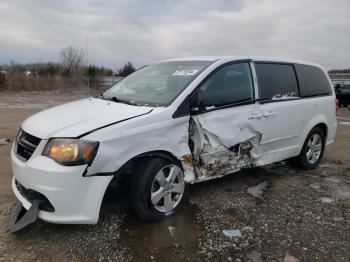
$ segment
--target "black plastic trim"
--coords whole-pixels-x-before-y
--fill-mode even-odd
[[[291,62],[273,61],[268,61],[270,60],[262,61],[258,61],[254,60],[252,61],[256,64],[275,64],[286,65],[290,65],[299,64],[297,63]]]
[[[41,139],[32,135],[31,135],[20,128],[20,129],[16,137],[14,151],[18,159],[19,159],[23,162],[26,162],[32,155],[41,141]]]
[[[87,176],[86,174],[87,172],[87,168],[85,173],[84,171],[83,177],[87,177],[100,176],[112,176],[116,174],[116,172],[103,172],[97,173],[90,175]]]
[[[317,94],[313,95],[303,96],[300,98],[310,98],[319,97],[328,96],[332,96],[332,93],[326,93],[322,94]]]
[[[33,204],[34,201],[38,201],[39,205],[39,209],[48,212],[53,212],[56,210],[46,196],[41,193],[36,191],[32,189],[28,189],[21,184],[16,180],[15,179],[15,184],[18,190],[23,197],[28,201]]]
[[[187,96],[177,109],[172,116],[173,119],[185,116],[190,115],[190,106],[191,108],[190,100],[189,96]]]
[[[38,200],[34,200],[30,208],[27,210],[24,208],[21,202],[19,202],[13,207],[11,211],[10,218],[8,226],[8,230],[12,233],[16,232],[35,222],[36,221],[38,217],[39,207],[39,202]]]

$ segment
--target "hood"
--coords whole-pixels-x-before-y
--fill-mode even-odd
[[[72,102],[58,106],[39,112],[28,118],[22,123],[22,129],[27,132],[42,139],[47,139],[51,137],[76,137],[96,129],[131,118],[146,114],[152,111],[152,107],[141,107],[114,102],[96,98],[89,98]]]

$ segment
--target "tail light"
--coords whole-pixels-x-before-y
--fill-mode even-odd
[[[339,100],[337,99],[335,99],[336,111],[336,113],[337,115],[340,107],[339,106]]]

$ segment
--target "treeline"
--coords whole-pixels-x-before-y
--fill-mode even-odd
[[[89,86],[93,89],[100,91],[105,87],[101,81],[101,77],[119,76],[124,77],[126,76],[125,71],[131,72],[129,63],[114,73],[112,69],[97,65],[81,66],[73,71],[58,63],[42,63],[22,64],[12,63],[8,65],[0,65],[0,91],[51,91],[56,90],[64,92],[70,91],[79,92],[86,89],[89,80]]]
[[[27,75],[36,76],[48,77],[61,76],[69,77],[74,73],[59,63],[54,63],[48,62],[50,63],[38,63],[22,64],[12,63],[9,65],[0,65],[0,70],[2,74],[7,74],[11,75],[12,73],[19,72]],[[97,76],[107,76],[118,75],[118,73],[114,74],[112,69],[106,68],[102,66],[92,65],[87,66],[83,66],[79,67],[78,74],[79,75],[94,77]]]
[[[60,55],[60,62],[37,63],[19,64],[21,63],[0,64],[0,91],[52,91],[54,90],[66,92],[68,91],[79,92],[86,89],[87,85],[99,92],[101,89],[106,88],[103,84],[103,77],[110,77],[115,76],[124,77],[136,70],[131,62],[127,62],[124,66],[114,71],[112,69],[101,66],[91,64],[87,66],[83,64],[85,55],[83,50],[69,46],[61,50]]]

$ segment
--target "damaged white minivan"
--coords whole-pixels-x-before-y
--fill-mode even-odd
[[[111,182],[128,181],[131,202],[137,215],[146,220],[157,220],[176,214],[185,207],[189,199],[189,184],[220,177],[236,172],[243,168],[262,166],[294,157],[303,169],[314,169],[322,159],[325,145],[333,143],[336,131],[336,98],[327,74],[319,65],[304,62],[252,57],[193,57],[159,62],[142,68],[113,86],[100,96],[81,100],[54,107],[31,116],[23,122],[11,152],[13,175],[12,188],[20,202],[13,210],[9,228],[14,231],[38,218],[55,223],[73,223],[92,224],[98,221],[102,199]]]

